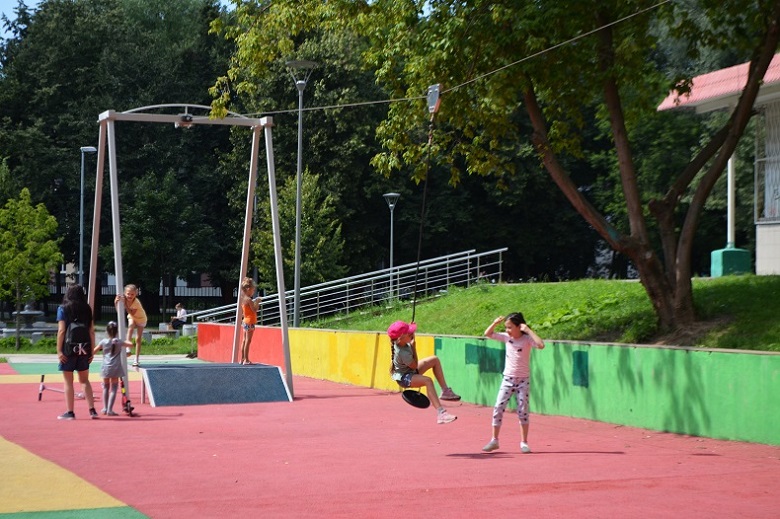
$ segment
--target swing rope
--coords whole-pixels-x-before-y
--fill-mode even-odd
[[[426,163],[426,171],[424,180],[423,195],[421,207],[419,231],[418,234],[418,241],[416,267],[414,280],[413,291],[412,318],[410,322],[415,322],[418,280],[420,267],[422,241],[426,211],[426,200],[427,196],[428,180],[430,169],[431,152],[433,143],[435,117],[438,110],[438,96],[434,107],[429,106],[429,110],[431,114],[429,125],[428,145]],[[431,90],[429,87],[429,97]]]

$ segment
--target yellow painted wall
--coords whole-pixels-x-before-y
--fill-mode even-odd
[[[398,386],[389,376],[390,359],[390,342],[386,334],[373,332],[351,332],[328,330],[298,329],[289,329],[291,369],[296,375],[386,390],[399,390]],[[418,357],[423,358],[434,354],[435,341],[433,336],[416,335]]]

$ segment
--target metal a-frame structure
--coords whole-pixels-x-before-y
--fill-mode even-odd
[[[98,120],[100,126],[99,133],[91,250],[88,301],[94,309],[97,268],[97,256],[105,160],[108,152],[116,288],[118,295],[124,291],[119,202],[119,183],[117,167],[116,135],[115,126],[117,121],[172,124],[178,128],[189,128],[200,125],[214,125],[246,127],[253,130],[248,182],[242,252],[237,288],[248,269],[249,251],[258,163],[261,128],[264,134],[266,150],[272,226],[274,238],[275,261],[280,315],[287,315],[277,195],[274,162],[272,133],[273,121],[272,117],[250,118],[231,112],[224,118],[209,118],[210,107],[192,104],[165,104],[146,106],[122,112],[109,110],[100,114]],[[285,319],[281,319],[282,342],[285,362],[285,378],[291,396],[293,396],[292,372],[290,359],[288,326]],[[232,361],[237,362],[241,330],[241,306],[237,300]],[[124,303],[120,301],[118,312],[119,337],[124,337],[126,333],[124,314]],[[127,377],[127,359],[121,354],[125,386],[129,388]],[[170,109],[184,110],[176,114],[158,113]],[[204,111],[206,115],[199,116],[194,114],[190,110]],[[238,299],[242,295],[239,288]]]

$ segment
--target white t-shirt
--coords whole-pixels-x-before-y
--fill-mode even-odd
[[[488,337],[505,343],[505,367],[503,375],[509,377],[526,378],[530,377],[530,362],[531,350],[535,345],[533,340],[528,334],[522,334],[520,338],[514,339],[504,332],[494,332]]]

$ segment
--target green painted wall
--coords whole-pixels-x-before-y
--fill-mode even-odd
[[[569,416],[677,433],[780,445],[780,354],[664,347],[577,343],[548,341],[543,350],[534,350],[532,355],[531,410],[536,413]],[[503,369],[503,345],[495,341],[476,338],[436,338],[436,352],[442,360],[449,383],[468,401],[483,405],[493,405]]]
[[[626,345],[576,343],[564,341],[546,341],[546,348],[532,352],[531,410],[535,413],[576,417],[677,433],[780,445],[780,354],[776,353]],[[290,329],[290,353],[293,372],[298,375],[390,391],[400,391],[389,375],[390,342],[384,333],[302,329]],[[440,356],[448,384],[468,402],[492,407],[500,383],[504,360],[503,344],[497,341],[474,337],[446,337],[417,334],[417,345],[420,358],[434,354]],[[253,360],[274,365],[281,357],[281,342],[266,341],[253,349]],[[218,346],[229,349],[233,346],[226,338]]]

